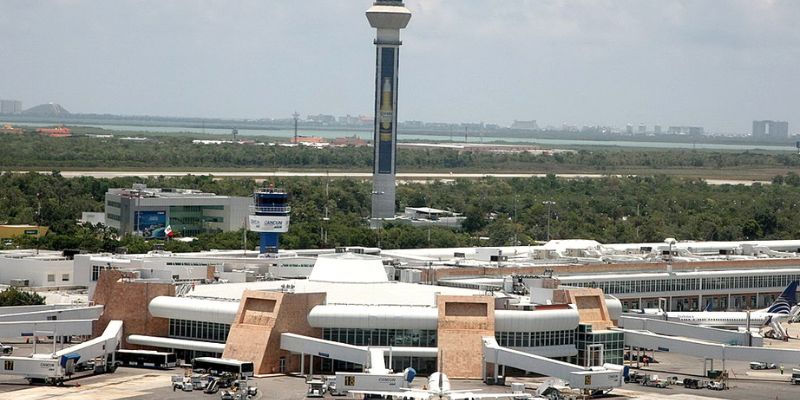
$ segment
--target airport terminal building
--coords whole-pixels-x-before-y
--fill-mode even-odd
[[[493,335],[502,346],[582,365],[593,365],[597,362],[622,363],[623,334],[609,330],[621,313],[621,303],[596,289],[578,289],[542,288],[551,295],[551,304],[532,304],[529,297],[479,290],[416,284],[390,281],[380,257],[360,254],[340,253],[320,255],[308,279],[196,285],[184,293],[173,285],[124,279],[125,271],[105,271],[97,283],[94,301],[106,307],[96,330],[103,330],[102,321],[120,318],[126,319],[125,338],[127,345],[176,350],[185,360],[205,354],[254,361],[259,374],[297,371],[298,356],[279,349],[280,333],[289,332],[357,346],[391,347],[396,350],[389,367],[399,371],[410,365],[422,373],[436,372],[437,351],[442,353],[453,377],[480,377],[480,365],[474,355],[481,352],[481,337]],[[322,357],[313,368],[322,372],[359,370],[364,366]],[[456,329],[448,324],[449,317],[469,319],[465,325]],[[590,347],[603,354],[587,354],[587,344],[602,345]],[[458,332],[458,340],[441,340],[454,332]],[[130,315],[139,313],[147,309],[147,315],[131,320]]]

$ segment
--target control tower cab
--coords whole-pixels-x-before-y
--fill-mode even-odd
[[[251,213],[248,217],[248,229],[259,233],[259,250],[261,254],[273,254],[278,252],[280,234],[288,231],[291,208],[288,204],[288,194],[282,189],[269,187],[260,189],[254,192],[254,205]]]

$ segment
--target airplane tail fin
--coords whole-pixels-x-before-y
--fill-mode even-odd
[[[708,312],[712,311],[713,302],[709,301],[706,306],[703,310],[704,312]]]
[[[799,281],[792,281],[776,300],[772,304],[767,311],[768,313],[783,314],[789,314],[793,306],[797,304],[796,294]]]

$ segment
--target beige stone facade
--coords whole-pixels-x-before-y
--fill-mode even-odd
[[[313,307],[325,303],[326,293],[293,293],[246,290],[243,294],[235,320],[231,327],[224,350],[223,358],[253,361],[256,374],[267,374],[300,370],[300,356],[280,349],[280,334],[287,332],[314,337],[321,337],[321,329],[311,327],[308,323],[307,316]],[[281,359],[285,360],[281,370]]]
[[[554,303],[564,303],[575,304],[578,310],[581,325],[582,324],[591,324],[593,331],[605,330],[615,325],[615,321],[611,320],[605,301],[603,291],[596,288],[582,288],[580,289],[567,289],[554,291],[553,296]]]
[[[446,296],[440,294],[437,298],[438,316],[438,323],[437,340],[438,344],[441,370],[451,378],[476,379],[482,376],[482,337],[495,335],[494,321],[494,296]]]
[[[96,304],[105,306],[103,313],[93,325],[93,336],[100,336],[110,320],[123,320],[123,338],[122,347],[130,349],[142,348],[139,346],[127,344],[126,338],[130,335],[143,335],[167,337],[169,333],[169,319],[154,317],[148,311],[149,302],[154,298],[160,296],[175,296],[175,286],[167,283],[137,282],[129,280],[132,276],[128,273],[114,270],[105,270],[100,274],[92,301]]]

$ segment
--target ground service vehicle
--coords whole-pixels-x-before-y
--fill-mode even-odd
[[[315,379],[307,382],[309,386],[307,392],[306,397],[313,398],[320,398],[324,396],[325,392],[325,381]]]
[[[666,388],[667,384],[667,380],[659,379],[658,375],[645,375],[645,379],[643,380],[642,385],[651,387]]]
[[[800,369],[793,369],[792,371],[792,375],[791,380],[792,384],[800,384]]]
[[[699,389],[703,386],[700,385],[700,380],[691,378],[685,378],[683,381],[683,386],[686,388],[695,389]]]
[[[252,377],[254,373],[254,367],[252,362],[234,360],[232,359],[224,359],[209,357],[199,357],[192,360],[192,369],[196,371],[201,370],[213,376],[221,376],[227,373],[238,379],[242,379],[248,377]]]
[[[174,368],[177,364],[177,359],[175,353],[171,353],[143,350],[118,350],[115,354],[115,359],[121,366],[145,368],[156,368],[161,369]]]
[[[341,396],[345,395],[345,393],[337,389],[336,381],[336,377],[334,376],[329,376],[325,378],[327,392],[331,394],[331,396]]]
[[[726,385],[722,382],[718,381],[709,381],[707,387],[708,389],[713,390],[724,390],[726,389]]]
[[[172,387],[173,391],[179,390],[184,391],[193,391],[194,387],[191,381],[191,377],[187,377],[176,375],[171,377],[172,381]]]
[[[640,383],[644,380],[645,376],[645,375],[640,372],[636,371],[631,371],[628,376],[627,378],[627,382],[634,383]]]

